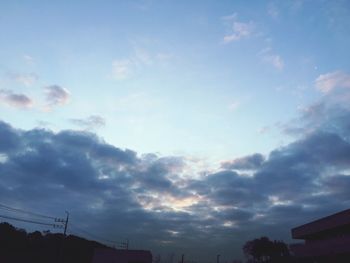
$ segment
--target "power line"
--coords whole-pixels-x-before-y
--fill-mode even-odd
[[[91,237],[98,238],[98,239],[106,241],[111,243],[115,243],[117,242],[112,240],[106,239],[98,235],[94,234],[79,227],[74,224],[71,223],[71,225],[72,227],[77,229],[79,231],[91,236]]]
[[[91,235],[86,235],[88,234],[84,233],[83,232],[76,229],[69,229],[68,231],[71,235],[75,235],[75,236],[87,239],[93,241],[98,242],[105,245],[110,246],[115,246],[115,243],[111,242],[108,242],[104,240],[100,240],[100,239],[96,237],[92,237]]]
[[[44,225],[54,227],[61,227],[58,225],[48,223],[35,221],[21,218],[17,218],[4,215],[0,215],[1,219],[2,218],[18,221],[29,223],[37,224],[40,225]]]
[[[30,215],[44,218],[53,219],[55,220],[56,218],[54,217],[41,214],[28,211],[16,208],[11,207],[1,204],[0,205],[0,209],[6,210],[8,211],[22,213]]]
[[[113,240],[106,239],[100,236],[87,231],[79,227],[78,227],[74,224],[70,223],[71,226],[77,230],[86,234],[92,237],[93,238],[106,242],[114,244],[120,243],[120,242]]]
[[[5,215],[0,215],[0,218],[3,218],[17,221],[42,225],[50,226],[56,228],[65,228],[64,234],[65,233],[66,233],[68,221],[68,215],[67,213],[67,218],[66,220],[50,216],[37,213],[26,210],[21,209],[12,207],[6,205],[0,204],[0,209],[10,212],[22,213],[25,214],[33,216],[38,217],[54,220],[56,222],[61,223],[64,225],[56,224],[52,224],[44,222],[34,221],[35,220],[13,217]],[[128,249],[129,243],[129,241],[123,242],[107,239],[103,237],[85,230],[71,223],[69,224],[74,228],[78,230],[78,232],[81,232],[93,238],[94,239],[121,247]]]

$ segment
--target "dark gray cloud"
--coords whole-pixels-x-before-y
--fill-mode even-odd
[[[70,210],[76,219],[85,221],[85,225],[94,226],[95,222],[85,219],[91,216],[97,220],[96,229],[110,237],[111,232],[106,232],[103,228],[113,227],[116,238],[120,235],[129,237],[145,232],[144,223],[149,224],[149,235],[154,231],[159,231],[168,235],[167,228],[158,215],[144,208],[139,201],[142,196],[150,198],[156,194],[159,202],[163,194],[180,193],[169,178],[182,165],[180,160],[176,157],[159,158],[155,155],[144,159],[131,150],[122,150],[106,143],[93,134],[87,132],[65,131],[54,133],[48,130],[38,129],[26,131],[15,129],[1,121],[0,126],[0,134],[2,138],[0,145],[0,152],[6,156],[5,161],[0,162],[0,173],[2,177],[0,184],[2,201],[6,203],[16,203],[35,210],[39,207],[46,207],[49,214]],[[101,225],[101,221],[109,224]],[[160,241],[164,237],[157,237]],[[159,223],[163,229],[159,229]]]
[[[16,93],[10,90],[6,90],[2,89],[0,91],[0,101],[4,103],[13,107],[20,108],[28,108],[32,106],[33,102],[27,95]]]
[[[236,172],[224,170],[220,172],[208,175],[200,180],[193,180],[189,182],[188,187],[200,195],[205,202],[193,206],[192,210],[199,215],[212,214],[221,219],[221,225],[224,219],[232,223],[232,229],[242,233],[244,240],[252,236],[252,232],[255,236],[264,235],[269,235],[274,238],[281,238],[290,241],[290,228],[317,218],[350,207],[349,194],[347,190],[350,183],[347,172],[350,167],[350,131],[349,126],[350,112],[345,108],[327,106],[326,110],[322,116],[317,116],[317,125],[303,134],[294,142],[272,151],[266,159],[258,158],[258,162],[254,162],[252,156],[244,157],[223,164],[221,168],[237,170]],[[232,210],[239,209],[247,212],[245,220],[241,221],[234,214],[226,213]],[[302,117],[309,123],[315,123],[315,115]],[[253,169],[254,173],[245,174],[239,171]]]
[[[350,174],[341,174],[343,175],[338,175],[327,177],[323,179],[322,183],[325,187],[324,191],[326,191],[335,197],[336,197],[336,200],[340,200],[343,202],[348,202],[349,199],[350,201],[350,190],[349,192],[350,186]]]
[[[1,137],[0,144],[0,152],[3,153],[8,153],[14,150],[17,150],[20,144],[19,143],[19,137],[20,139],[18,132],[8,124],[2,121],[0,121],[0,139]]]
[[[293,120],[281,125],[282,131],[289,135],[297,138],[301,138],[306,135],[321,130],[327,132],[338,134],[343,137],[349,136],[350,126],[350,121],[348,117],[350,109],[348,102],[350,98],[350,92],[342,92],[339,94],[334,94],[327,96],[322,100],[307,106],[301,109],[301,114]]]
[[[241,170],[255,170],[259,168],[261,166],[265,159],[263,155],[258,153],[255,154],[235,159],[234,160],[222,163],[222,168],[228,169]]]
[[[60,214],[67,209],[72,213],[72,231],[78,231],[73,225],[78,223],[84,230],[90,230],[109,239],[128,237],[144,248],[152,248],[154,252],[179,252],[204,259],[213,254],[220,253],[228,256],[241,255],[241,247],[246,240],[264,235],[290,242],[290,228],[317,218],[349,207],[350,131],[349,127],[350,112],[345,108],[325,107],[323,114],[329,117],[317,119],[317,126],[297,138],[294,142],[274,150],[266,158],[259,154],[238,158],[222,166],[222,170],[210,174],[193,177],[188,177],[186,158],[176,156],[160,157],[155,154],[139,155],[131,150],[118,148],[105,142],[95,134],[84,131],[65,130],[57,133],[45,129],[19,130],[4,122],[0,122],[0,199],[5,203],[51,214]],[[192,250],[199,247],[206,249],[201,255]],[[314,121],[315,116],[311,114],[309,123]]]
[[[225,170],[214,174],[209,175],[201,180],[199,187],[194,185],[193,189],[195,190],[199,188],[198,194],[204,196],[213,202],[213,204],[218,206],[239,207],[245,207],[254,205],[255,202],[259,203],[264,201],[264,196],[261,195],[259,190],[256,185],[254,178],[238,174],[237,172],[229,171]]]

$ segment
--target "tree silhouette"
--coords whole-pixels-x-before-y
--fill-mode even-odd
[[[243,247],[243,251],[246,256],[250,259],[248,262],[261,263],[286,262],[289,260],[289,251],[287,245],[282,241],[275,241],[277,240],[272,241],[265,237],[260,238],[249,241],[247,241]]]
[[[54,263],[58,261],[66,263],[91,263],[95,247],[96,248],[107,248],[107,247],[97,242],[88,240],[72,235],[66,237],[62,234],[52,233],[48,231],[41,232],[37,231],[29,233],[21,229],[17,229],[8,223],[0,223],[0,262],[3,263],[43,263],[52,262]],[[61,242],[64,238],[64,243]]]

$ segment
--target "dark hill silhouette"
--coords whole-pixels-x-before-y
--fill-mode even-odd
[[[8,223],[0,223],[0,262],[3,263],[53,263],[57,262],[72,263],[90,263],[92,260],[95,247],[96,248],[108,248],[108,247],[95,241],[91,241],[77,236],[71,235],[64,238],[64,234],[46,232],[42,233],[38,231],[28,233],[22,229],[18,229]]]

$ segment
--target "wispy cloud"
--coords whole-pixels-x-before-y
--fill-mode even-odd
[[[22,84],[26,86],[32,86],[39,78],[37,74],[33,73],[24,74],[20,73],[11,72],[6,75],[10,78],[10,79]]]
[[[273,3],[269,3],[267,8],[267,12],[270,17],[274,19],[277,19],[278,18],[280,14],[279,10],[275,4]]]
[[[228,43],[246,38],[248,38],[254,33],[255,27],[253,22],[252,21],[246,22],[239,21],[237,18],[237,14],[232,14],[234,15],[226,16],[222,17],[222,18],[228,26],[229,28],[227,33],[224,37],[223,39],[224,43]]]
[[[284,61],[280,55],[273,52],[274,51],[270,48],[265,48],[267,49],[263,49],[259,54],[263,62],[264,62],[271,65],[276,68],[276,69],[281,70],[283,69],[285,65]]]
[[[173,54],[160,52],[155,55],[155,56],[157,60],[162,61],[166,61],[174,57]]]
[[[139,1],[135,1],[131,2],[134,7],[140,10],[141,10],[145,11],[150,9],[154,2],[153,0],[137,0]]]
[[[112,62],[112,77],[117,80],[122,80],[130,78],[137,70],[144,67],[148,67],[153,65],[162,64],[170,59],[174,56],[172,54],[164,52],[152,53],[145,49],[138,47],[134,47],[132,54],[128,57],[120,59],[117,59]]]
[[[253,32],[254,27],[252,22],[247,23],[239,22],[233,22],[232,29],[232,33],[224,36],[224,42],[227,43],[228,43],[239,40],[243,38],[247,38],[250,37]]]
[[[23,58],[27,64],[33,64],[35,61],[33,57],[27,54],[23,55]]]
[[[132,69],[133,62],[131,60],[127,59],[117,59],[119,60],[114,60],[112,64],[112,75],[115,79],[120,80],[124,79],[130,76]]]
[[[70,98],[70,94],[68,90],[60,86],[56,85],[52,85],[44,88],[46,94],[46,98],[47,106],[50,108],[54,106],[58,106],[66,104],[69,100]]]
[[[268,132],[269,132],[270,128],[269,126],[263,126],[261,127],[256,131],[260,134],[264,134]]]
[[[96,115],[92,115],[84,119],[78,119],[76,118],[70,119],[70,123],[71,122],[76,125],[89,130],[99,128],[105,126],[106,122],[104,118],[100,116]]]
[[[140,48],[136,47],[135,49],[134,47],[134,54],[132,59],[135,65],[136,64],[140,64],[149,65],[153,64],[154,60],[154,58],[147,50]]]
[[[325,93],[329,93],[338,88],[349,88],[350,90],[350,75],[344,72],[340,71],[336,71],[332,72],[320,75],[315,81],[316,88],[322,92]]]
[[[33,105],[33,101],[27,96],[23,94],[17,94],[10,90],[6,90],[2,89],[0,91],[0,101],[10,106],[17,108],[29,108]]]
[[[228,105],[228,109],[231,111],[235,111],[240,107],[241,103],[238,101],[234,101],[232,102]]]

